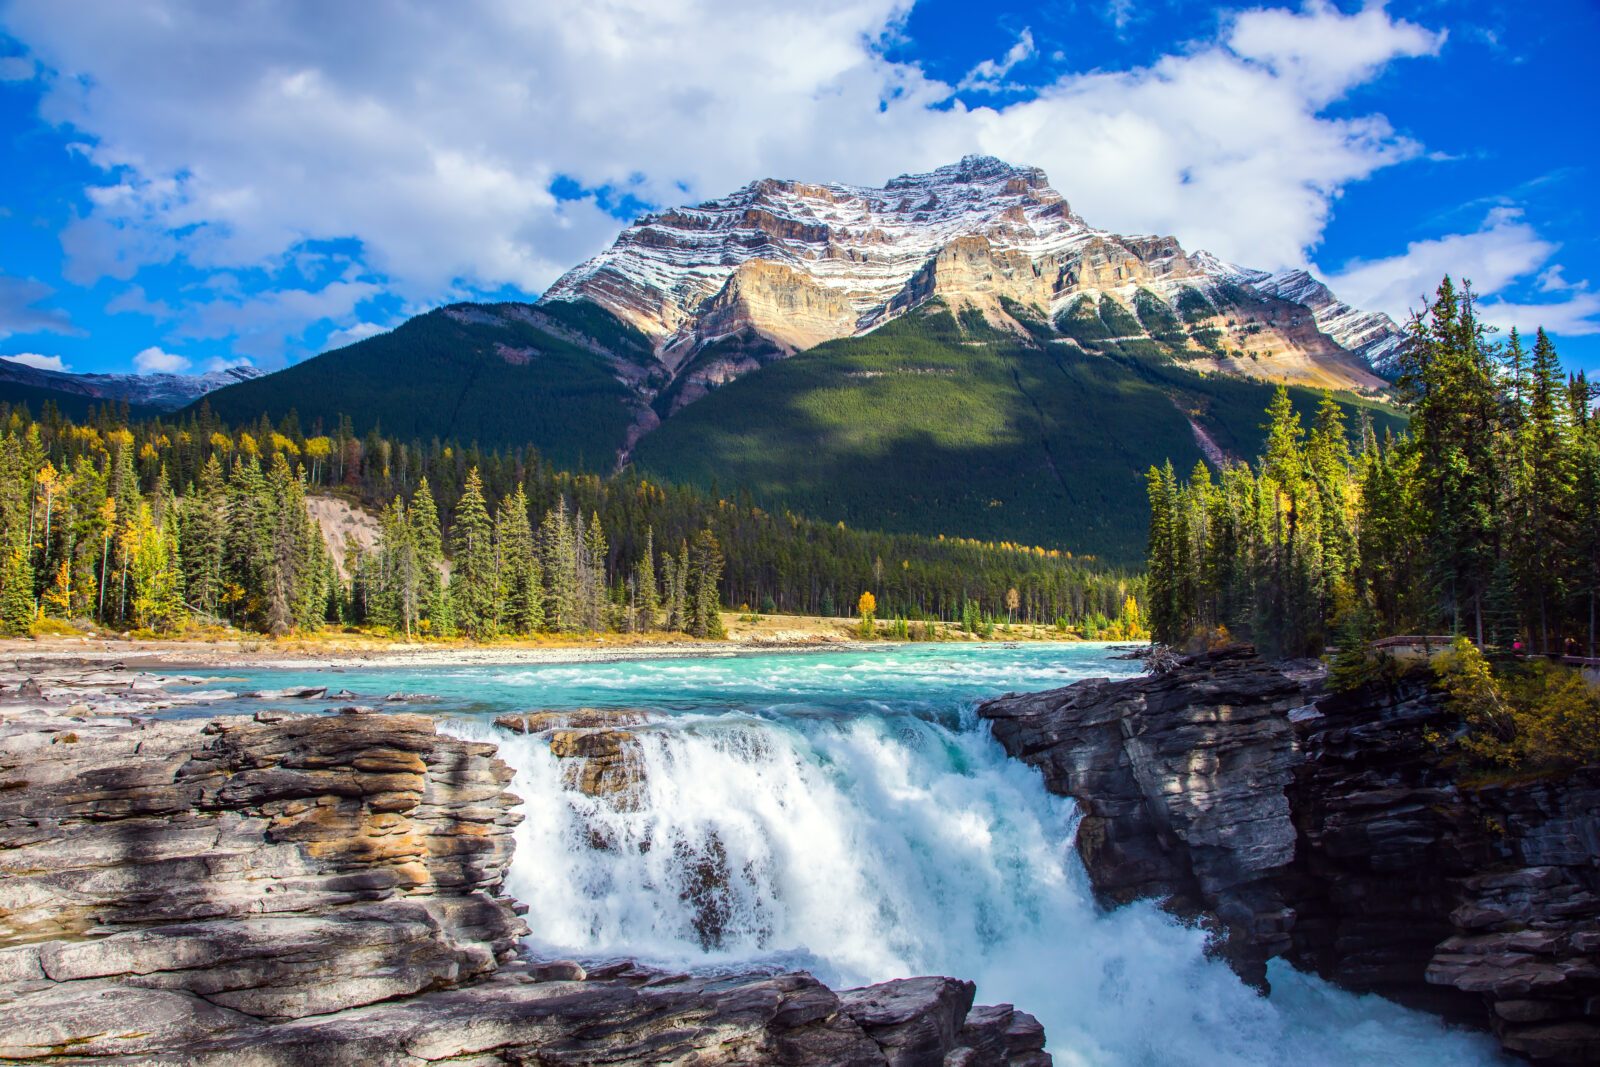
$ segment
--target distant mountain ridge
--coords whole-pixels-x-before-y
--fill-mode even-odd
[[[164,412],[178,410],[219,389],[263,377],[263,372],[252,366],[239,366],[197,375],[163,373],[141,374],[115,374],[59,372],[31,366],[6,359],[0,359],[0,398],[18,400],[52,400],[71,407],[125,403],[133,408]]]

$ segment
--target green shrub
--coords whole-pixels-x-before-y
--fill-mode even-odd
[[[1567,768],[1600,761],[1600,689],[1586,682],[1578,671],[1542,659],[1516,663],[1496,671],[1469,640],[1461,636],[1435,663],[1435,669],[1453,707],[1469,727],[1460,747],[1476,766],[1517,770],[1550,770]]]

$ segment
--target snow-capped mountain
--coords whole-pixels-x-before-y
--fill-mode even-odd
[[[262,377],[263,372],[252,366],[239,366],[197,375],[157,373],[143,375],[57,372],[29,366],[9,360],[0,359],[0,381],[96,402],[122,403],[164,411],[177,410],[220,388]]]
[[[992,325],[1022,330],[1021,318],[1036,316],[1053,323],[1088,299],[1098,308],[1109,298],[1151,337],[1150,318],[1177,319],[1201,340],[1195,358],[1222,372],[1339,388],[1381,389],[1373,363],[1390,358],[1404,337],[1388,316],[1351,309],[1303,271],[1274,274],[1237,267],[1202,251],[1187,254],[1174,237],[1118,235],[1092,226],[1074,212],[1040,170],[977,155],[926,174],[900,176],[880,188],[764,179],[718,200],[644,216],[623,231],[612,247],[558,279],[540,302],[591,301],[650,336],[669,375],[707,378],[707,386],[822,341],[862,333],[931,298],[980,311]],[[714,345],[717,356],[707,365],[694,357]],[[688,382],[681,403],[703,393]]]

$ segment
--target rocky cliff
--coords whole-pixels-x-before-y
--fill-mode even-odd
[[[657,1063],[1042,1067],[1050,1062],[1038,1023],[1007,1005],[974,1008],[972,984],[949,978],[915,978],[836,994],[805,973],[695,976],[654,972],[625,961],[588,971],[574,962],[527,960],[518,947],[527,925],[502,890],[519,813],[493,746],[439,735],[427,716],[352,709],[334,716],[262,711],[252,718],[155,720],[140,712],[171,702],[158,683],[102,670],[45,684],[12,676],[0,693],[0,1004],[0,1062],[93,1062],[236,1065]]]
[[[1462,781],[1450,740],[1461,724],[1422,677],[1341,694],[1325,693],[1317,674],[1288,672],[1235,649],[1193,658],[1170,673],[1119,682],[1089,681],[1051,692],[1001,698],[979,708],[1008,752],[1040,768],[1051,791],[1076,798],[1083,812],[1078,844],[1093,884],[1109,902],[1157,896],[1179,912],[1207,916],[1218,929],[1218,948],[1248,980],[1262,981],[1266,958],[1278,955],[1346,986],[1491,1027],[1508,1049],[1545,1063],[1585,1063],[1600,1060],[1600,768],[1560,777],[1486,783]]]

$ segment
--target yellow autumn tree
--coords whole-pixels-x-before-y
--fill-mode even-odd
[[[875,635],[875,624],[876,600],[871,591],[861,593],[857,606],[860,618],[859,633],[862,638],[869,638]]]

